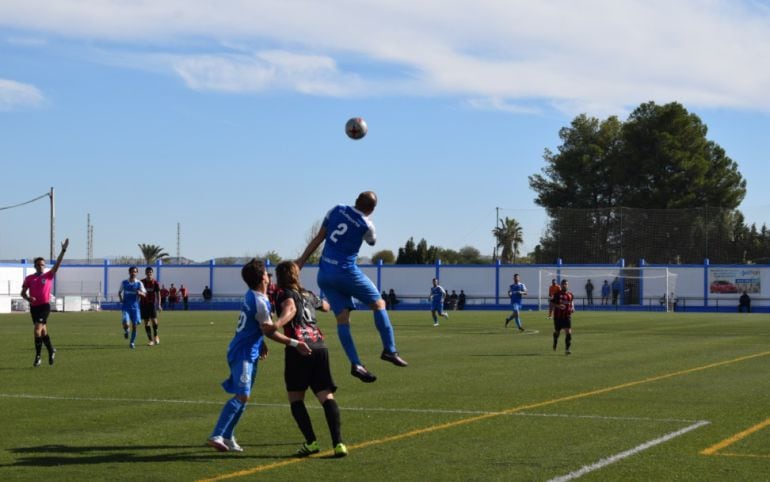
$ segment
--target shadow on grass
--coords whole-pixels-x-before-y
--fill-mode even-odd
[[[259,460],[264,459],[283,459],[294,458],[291,450],[278,454],[269,454],[251,455],[247,452],[260,447],[297,446],[297,442],[290,443],[250,444],[241,444],[246,452],[220,453],[204,444],[187,445],[80,446],[58,445],[47,445],[32,447],[22,447],[7,450],[20,456],[14,463],[0,465],[7,467],[19,466],[40,467],[126,463],[158,463],[183,461],[188,462],[207,462],[212,460],[235,456],[239,458]]]

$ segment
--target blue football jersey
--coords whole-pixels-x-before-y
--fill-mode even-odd
[[[122,295],[123,302],[122,303],[122,307],[124,310],[138,308],[139,306],[139,292],[147,294],[144,286],[140,280],[136,280],[132,282],[127,279],[122,281],[119,291]]]
[[[441,302],[445,295],[446,295],[446,291],[439,284],[438,286],[432,287],[430,293],[430,298],[431,302],[435,303],[437,302]]]
[[[339,268],[347,268],[355,264],[363,240],[373,247],[376,241],[375,229],[373,223],[360,211],[351,206],[337,205],[326,214],[322,225],[326,230],[325,242],[321,257],[322,265],[333,266]]]
[[[515,283],[510,285],[509,291],[512,304],[513,303],[521,303],[523,296],[523,292],[526,292],[527,290],[526,286],[521,282],[517,284]]]
[[[235,334],[228,347],[228,362],[240,360],[249,360],[253,362],[258,359],[261,346],[263,342],[263,334],[261,328],[262,323],[271,324],[272,320],[270,316],[271,306],[266,294],[250,290],[246,292],[236,328]]]

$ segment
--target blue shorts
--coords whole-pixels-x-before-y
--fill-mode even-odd
[[[520,312],[522,307],[521,303],[515,302],[511,304],[512,308],[511,307],[512,311],[516,312]]]
[[[139,306],[127,309],[124,308],[122,311],[122,324],[128,324],[130,320],[134,325],[139,325],[141,322],[141,316]]]
[[[443,304],[441,300],[437,301],[431,301],[431,311],[443,312]]]
[[[368,306],[381,299],[381,295],[370,279],[363,274],[357,266],[352,269],[335,271],[320,269],[317,278],[318,285],[327,299],[335,315],[339,315],[344,309],[355,309],[354,298]]]
[[[230,377],[221,384],[226,392],[236,395],[242,395],[249,396],[254,383],[257,369],[257,364],[247,359],[245,360],[235,360],[229,363],[230,367]]]

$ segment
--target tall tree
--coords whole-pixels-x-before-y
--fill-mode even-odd
[[[163,251],[163,248],[159,246],[151,244],[142,244],[138,244],[138,245],[142,253],[142,255],[147,264],[151,264],[160,259],[164,259],[170,256],[169,254]]]
[[[399,248],[398,256],[396,260],[396,264],[430,264],[435,262],[438,258],[439,248],[432,246],[429,247],[426,240],[422,238],[415,246],[414,238],[410,237],[403,248]]]
[[[500,257],[502,263],[516,263],[516,257],[519,253],[519,245],[523,243],[523,230],[520,224],[513,218],[506,217],[500,221],[500,225],[494,228],[492,232],[496,240],[496,246],[502,249]]]
[[[623,124],[615,116],[602,121],[582,115],[575,118],[570,127],[562,128],[559,133],[562,143],[556,153],[546,150],[544,157],[547,164],[540,173],[529,177],[530,186],[537,193],[536,202],[547,209],[551,222],[536,251],[536,262],[552,262],[555,258],[568,256],[567,262],[605,262],[610,260],[596,258],[602,254],[614,261],[621,256],[633,260],[643,257],[651,262],[669,262],[673,259],[683,259],[687,262],[701,262],[704,255],[713,258],[735,255],[720,247],[739,221],[732,213],[745,197],[746,184],[737,167],[721,147],[706,138],[707,128],[696,115],[690,113],[679,103],[660,105],[651,102],[640,105]],[[706,251],[694,245],[702,240]]]

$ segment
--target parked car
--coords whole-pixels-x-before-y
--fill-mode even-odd
[[[724,280],[716,280],[710,284],[710,292],[713,293],[723,294],[738,293],[738,289],[736,285],[728,281]]]

